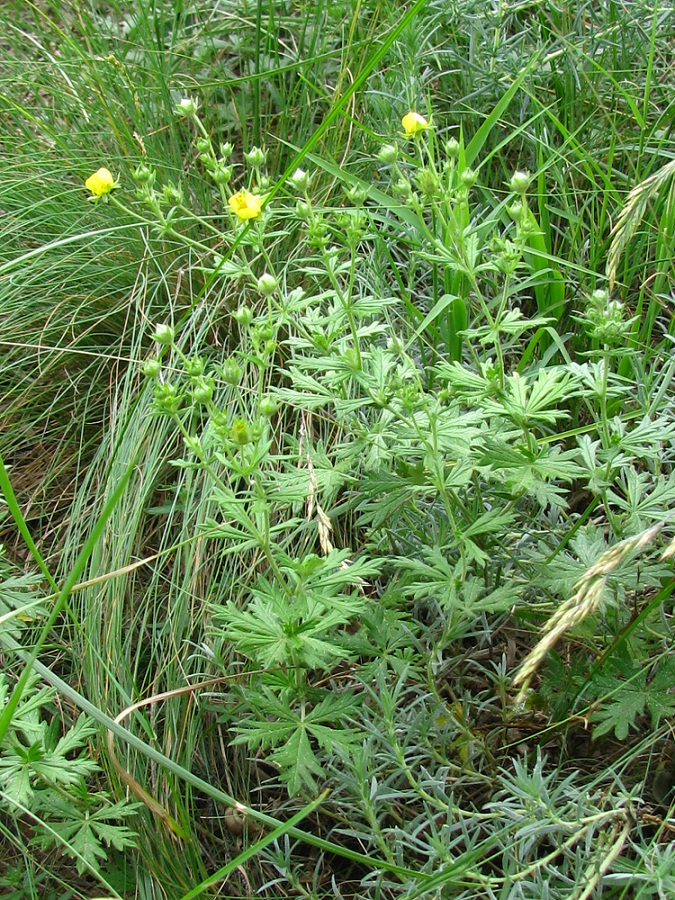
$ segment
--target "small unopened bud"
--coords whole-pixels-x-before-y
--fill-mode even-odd
[[[304,221],[308,221],[310,217],[311,207],[306,201],[298,200],[296,204],[296,213],[300,219]]]
[[[529,173],[518,170],[512,176],[509,185],[511,190],[522,195],[526,193],[529,187],[531,181],[531,177]]]
[[[268,273],[264,273],[257,281],[257,287],[260,293],[267,297],[271,296],[278,288],[278,282],[273,276]]]
[[[381,148],[377,155],[378,160],[386,165],[391,165],[396,162],[398,155],[398,148],[392,144],[384,144]]]
[[[236,419],[233,423],[230,429],[230,437],[233,442],[239,446],[243,446],[249,443],[254,439],[249,424],[245,421],[241,419]]]
[[[240,306],[232,315],[239,324],[245,327],[249,326],[253,320],[253,311],[248,307],[244,306]]]
[[[290,177],[289,181],[294,189],[300,192],[308,190],[310,178],[307,172],[298,167]]]
[[[277,401],[269,397],[263,397],[260,401],[258,409],[259,414],[265,418],[270,418],[277,412],[279,405]]]
[[[242,374],[241,368],[234,358],[228,358],[222,365],[220,370],[223,380],[228,384],[235,386],[240,382]]]
[[[139,184],[152,184],[155,179],[155,174],[146,165],[142,164],[135,169],[133,176],[134,180]]]
[[[359,185],[354,185],[345,189],[346,196],[354,205],[359,206],[363,205],[367,195],[366,189]]]
[[[231,179],[233,170],[233,166],[227,166],[222,164],[222,160],[219,160],[213,168],[210,174],[215,183],[219,185],[225,185],[229,183]]]
[[[149,378],[157,378],[161,372],[162,368],[160,360],[154,357],[145,361],[142,366],[142,371],[143,375]]]
[[[165,346],[171,346],[175,339],[175,329],[167,324],[163,323],[156,326],[155,330],[151,338],[158,343]]]
[[[207,404],[212,398],[214,390],[214,386],[213,379],[208,376],[199,376],[194,382],[191,388],[192,397],[198,404]]]
[[[266,152],[260,148],[254,146],[249,152],[244,154],[246,161],[254,168],[259,169],[264,165],[266,158]]]
[[[446,142],[445,147],[445,152],[448,159],[452,160],[456,160],[458,157],[460,149],[460,144],[455,138],[451,138]]]
[[[187,97],[180,100],[175,109],[176,113],[179,115],[187,117],[191,117],[195,115],[198,107],[197,102],[191,98]]]
[[[192,357],[192,358],[185,360],[184,367],[186,374],[193,378],[200,376],[203,374],[205,367],[205,361],[203,357]]]
[[[475,183],[477,178],[477,174],[473,169],[467,168],[461,173],[460,177],[462,184],[468,188],[472,187]]]
[[[392,336],[387,343],[387,349],[393,354],[397,356],[403,355],[405,351],[404,345],[401,339],[397,336]]]

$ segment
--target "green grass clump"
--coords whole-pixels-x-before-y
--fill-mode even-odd
[[[654,3],[495,4],[486,2],[348,3],[9,3],[0,13],[5,55],[0,67],[0,230],[2,489],[0,748],[0,885],[7,896],[189,898],[199,896],[465,898],[670,896],[675,876],[666,838],[675,776],[672,742],[673,445],[671,331],[670,11]]]

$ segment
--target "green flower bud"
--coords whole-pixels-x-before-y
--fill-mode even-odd
[[[210,157],[212,156],[212,147],[211,142],[209,138],[204,136],[200,136],[196,142],[196,147],[200,154]]]
[[[605,289],[597,289],[592,292],[591,298],[591,302],[596,306],[601,307],[605,307],[609,300],[609,292]]]
[[[477,179],[477,174],[473,169],[467,168],[461,173],[460,178],[462,184],[468,188],[472,187],[475,183]]]
[[[193,378],[199,377],[203,374],[205,366],[205,361],[203,357],[194,357],[185,361],[184,367],[186,374]]]
[[[269,397],[263,397],[260,401],[258,410],[260,415],[266,418],[270,418],[278,411],[279,405],[277,401]]]
[[[133,174],[133,178],[138,184],[143,185],[147,184],[150,188],[155,180],[155,173],[144,164],[140,164],[135,170]]]
[[[170,383],[158,383],[155,384],[153,405],[157,413],[171,416],[176,415],[182,404],[182,397],[179,392],[178,386]]]
[[[160,324],[156,326],[155,331],[152,336],[152,339],[158,343],[165,346],[170,346],[174,343],[175,337],[175,329],[167,324]]]
[[[445,151],[446,155],[449,160],[455,160],[459,157],[460,146],[459,142],[455,138],[451,138],[446,142],[445,147]]]
[[[220,151],[222,159],[226,162],[231,156],[233,152],[234,148],[232,144],[228,142],[220,144]]]
[[[305,171],[298,167],[289,179],[289,181],[293,188],[299,192],[305,192],[309,186],[310,178],[306,171]]]
[[[260,148],[254,146],[248,153],[244,153],[244,156],[247,162],[254,168],[259,169],[264,165],[266,158],[266,152]]]
[[[401,356],[404,354],[405,350],[404,344],[398,336],[393,336],[388,340],[387,345],[387,349],[393,354],[397,356]]]
[[[412,187],[409,181],[401,176],[394,185],[394,190],[398,193],[405,199],[406,199],[412,196]]]
[[[235,386],[240,382],[242,376],[242,372],[241,368],[234,358],[228,358],[221,366],[220,372],[224,381],[228,384]]]
[[[232,314],[236,321],[242,326],[247,327],[253,322],[253,311],[248,307],[242,306],[232,313]]]
[[[278,288],[278,282],[273,276],[268,273],[264,273],[257,281],[257,287],[260,293],[269,298]]]
[[[248,423],[241,419],[236,419],[230,428],[230,433],[229,435],[232,441],[239,446],[243,446],[250,443],[253,439],[251,429]]]
[[[301,220],[305,222],[309,220],[311,211],[311,207],[307,202],[300,200],[296,204],[296,213]]]
[[[197,113],[198,105],[194,99],[188,97],[181,99],[175,108],[175,111],[178,115],[186,117],[192,117]]]
[[[437,194],[440,187],[440,182],[438,177],[435,172],[427,168],[423,168],[417,173],[416,178],[417,183],[421,191],[426,197],[430,198]]]
[[[398,148],[392,144],[384,144],[381,148],[377,155],[378,160],[386,165],[393,165],[396,161],[398,157]]]
[[[514,192],[523,195],[527,192],[532,178],[528,172],[520,171],[516,171],[512,176],[509,183],[510,189]]]
[[[168,182],[163,189],[163,195],[167,202],[175,205],[182,203],[183,196],[181,188],[175,185],[171,182]]]
[[[362,187],[358,185],[355,185],[345,189],[346,196],[354,205],[359,206],[363,205],[367,195],[367,191]]]
[[[162,370],[162,365],[160,360],[153,357],[144,362],[141,368],[143,375],[149,378],[157,378]]]
[[[222,160],[219,160],[209,173],[214,181],[218,185],[226,185],[230,182],[233,172],[233,166],[226,166],[222,164]]]
[[[210,377],[199,376],[195,381],[191,388],[191,393],[194,400],[199,404],[207,404],[212,398],[214,390],[214,386],[213,379]]]

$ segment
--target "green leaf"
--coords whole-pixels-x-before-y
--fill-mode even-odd
[[[273,753],[272,758],[281,767],[280,778],[287,783],[289,794],[294,797],[303,787],[308,787],[313,792],[317,790],[316,776],[326,777],[313,751],[305,729],[301,724],[282,747]]]
[[[603,701],[602,707],[594,712],[591,717],[592,721],[599,723],[593,732],[593,739],[613,731],[618,740],[625,740],[630,728],[635,728],[635,719],[644,712],[647,697],[645,689],[646,679],[646,672],[640,671],[631,683],[621,684],[616,688],[610,697]]]

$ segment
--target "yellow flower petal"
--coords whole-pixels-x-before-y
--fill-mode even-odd
[[[402,123],[404,133],[407,137],[411,137],[424,130],[429,127],[428,121],[419,113],[412,111],[403,116]]]
[[[256,218],[261,214],[263,198],[248,191],[242,190],[232,196],[228,199],[228,203],[232,210],[239,219],[244,221]]]
[[[100,197],[110,192],[116,186],[116,182],[111,173],[107,168],[101,167],[85,181],[85,187],[91,192],[94,197]]]

